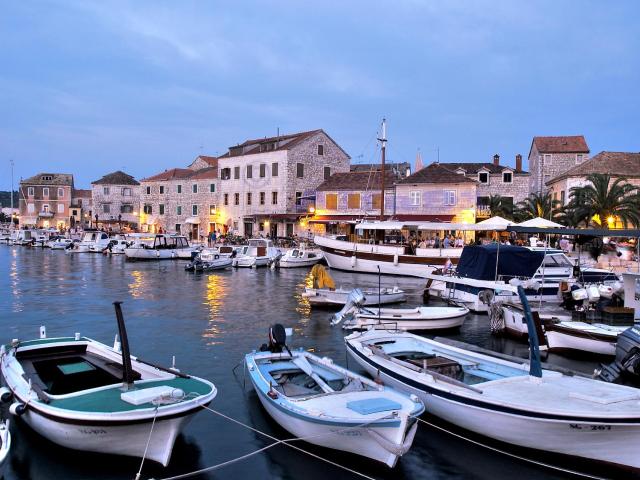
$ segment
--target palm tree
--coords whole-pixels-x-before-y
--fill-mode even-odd
[[[587,176],[588,185],[580,187],[572,187],[570,194],[572,208],[576,211],[576,215],[591,221],[600,228],[609,228],[609,223],[619,219],[626,225],[632,225],[637,228],[640,224],[640,192],[638,187],[628,183],[626,178],[620,177],[614,179],[608,174],[593,173]]]
[[[495,216],[500,216],[506,218],[511,217],[512,213],[510,208],[505,199],[498,194],[488,196],[487,205],[489,208],[492,217]]]
[[[560,205],[560,201],[553,199],[551,193],[547,191],[548,192],[536,193],[532,193],[522,201],[518,203],[514,215],[520,222],[526,220],[540,217],[551,220],[556,217],[559,212],[557,207]]]

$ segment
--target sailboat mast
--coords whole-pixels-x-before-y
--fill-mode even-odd
[[[384,219],[385,203],[385,165],[386,143],[386,119],[383,118],[382,125],[382,131],[381,138],[377,139],[381,142],[381,167],[380,174],[381,178],[380,183],[381,192],[380,213],[380,220],[383,221]]]

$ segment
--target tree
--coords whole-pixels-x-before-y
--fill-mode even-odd
[[[512,212],[510,207],[502,196],[498,194],[494,195],[489,195],[486,206],[489,208],[492,217],[495,216],[500,216],[506,218],[512,216]]]
[[[640,226],[640,191],[637,187],[627,182],[627,178],[621,177],[614,179],[608,174],[593,173],[587,176],[588,184],[581,187],[573,187],[570,192],[570,204],[577,217],[583,218],[601,228],[609,228],[610,224],[619,220],[625,225]]]
[[[557,216],[559,212],[558,208],[560,204],[560,201],[553,199],[551,193],[548,191],[541,193],[532,193],[522,201],[517,203],[514,217],[520,222],[530,219],[541,217],[549,220],[553,220]]]

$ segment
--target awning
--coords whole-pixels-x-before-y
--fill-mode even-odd
[[[199,217],[188,217],[185,221],[186,224],[191,224],[198,225],[200,224],[200,220]]]
[[[525,233],[543,235],[547,234],[554,235],[561,235],[572,236],[581,235],[599,237],[640,237],[640,229],[586,229],[564,228],[545,228],[525,227],[518,225],[508,226],[506,230],[518,233]]]

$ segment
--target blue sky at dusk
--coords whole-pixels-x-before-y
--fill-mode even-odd
[[[375,135],[383,116],[388,119],[388,158],[393,161],[413,161],[419,147],[426,163],[435,160],[438,146],[441,161],[490,161],[496,151],[510,164],[517,153],[527,156],[532,136],[585,134],[593,155],[601,150],[640,151],[640,3],[636,1],[389,1],[241,1],[237,2],[65,1],[4,2],[0,19],[0,191],[9,189],[9,159],[15,159],[15,179],[44,171],[75,173],[77,187],[88,187],[90,181],[119,168],[139,178],[189,163],[197,154],[222,155],[227,147],[248,139],[323,127],[358,162],[376,161]]]

